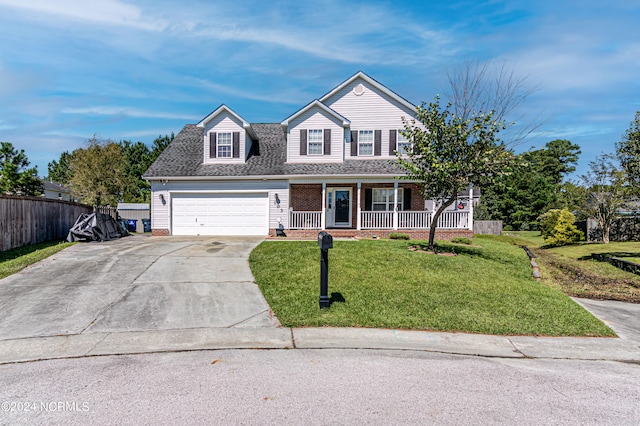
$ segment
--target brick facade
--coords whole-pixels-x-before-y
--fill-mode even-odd
[[[294,211],[321,211],[322,207],[322,184],[296,184],[290,186],[290,205]]]
[[[322,184],[292,184],[290,187],[290,206],[296,211],[320,211],[322,208]],[[407,188],[411,190],[411,205],[407,208],[405,205],[405,210],[418,211],[423,211],[425,202],[424,198],[420,194],[416,185],[408,183],[399,183],[398,188]],[[360,204],[363,211],[365,210],[365,194],[367,189],[382,188],[394,188],[394,183],[378,183],[376,184],[366,183],[361,184],[361,195]],[[352,217],[352,223],[355,228],[356,218],[356,208],[357,184],[332,184],[327,186],[333,188],[342,188],[347,187],[352,189],[353,206]]]
[[[167,229],[152,229],[152,236],[168,236],[170,235],[170,231]]]
[[[417,211],[423,211],[424,209],[425,201],[421,194],[420,194],[416,185],[409,183],[399,183],[398,186],[400,188],[409,188],[411,191],[411,202],[410,206],[404,206],[404,210]],[[368,183],[363,183],[361,186],[361,207],[364,212],[365,210],[365,190],[370,189],[393,188],[395,184],[391,183],[376,183],[372,184]]]

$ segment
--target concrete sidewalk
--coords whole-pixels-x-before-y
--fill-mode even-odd
[[[621,338],[535,337],[525,336],[501,336],[434,332],[347,328],[211,328],[98,333],[5,340],[0,341],[0,364],[56,359],[111,355],[228,349],[373,349],[421,351],[489,357],[518,358],[605,360],[640,363],[640,348],[637,343]]]

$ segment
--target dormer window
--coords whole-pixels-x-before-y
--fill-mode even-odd
[[[321,130],[310,129],[308,132],[308,155],[323,155],[323,131]]]
[[[232,132],[227,132],[225,133],[221,132],[217,134],[217,158],[232,158]]]

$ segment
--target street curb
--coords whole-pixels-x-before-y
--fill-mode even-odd
[[[0,364],[7,364],[57,359],[115,355],[210,350],[241,349],[350,349],[419,351],[484,357],[513,358],[595,360],[604,360],[640,363],[640,348],[631,342],[616,338],[562,337],[501,336],[489,335],[378,329],[346,328],[272,328],[266,327],[248,328],[207,328],[76,334],[72,335],[35,337],[0,341]]]

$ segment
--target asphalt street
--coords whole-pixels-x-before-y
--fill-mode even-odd
[[[552,424],[583,425],[636,425],[640,423],[640,367],[632,364],[606,361],[489,358],[410,351],[330,350],[229,350],[82,358],[7,365],[0,365],[2,411],[0,423],[15,425],[87,425],[259,424],[310,425],[409,424],[481,425],[490,424],[546,425]]]

